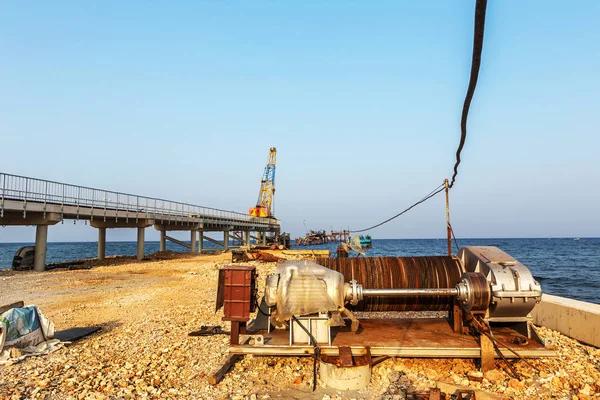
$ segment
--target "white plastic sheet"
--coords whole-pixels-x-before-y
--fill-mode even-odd
[[[339,273],[321,266],[311,261],[287,261],[278,266],[276,273],[279,276],[276,295],[277,313],[277,320],[282,321],[289,320],[292,315],[301,316],[322,312],[328,312],[337,313],[338,309],[344,305],[344,285],[343,276]]]
[[[0,327],[1,331],[0,338],[0,364],[11,362],[19,361],[28,356],[48,354],[61,348],[62,344],[59,340],[53,339],[54,335],[54,323],[44,316],[36,306],[30,305],[24,307],[11,309],[0,315]],[[10,348],[18,348],[19,357],[11,357]]]

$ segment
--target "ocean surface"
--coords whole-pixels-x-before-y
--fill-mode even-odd
[[[528,267],[547,293],[600,304],[600,238],[582,238],[578,241],[571,238],[541,238],[539,239],[458,239],[459,246],[474,245],[486,245],[497,246]],[[445,255],[447,250],[445,239],[373,239],[373,248],[367,250],[367,256],[400,256]],[[97,242],[80,242],[78,243],[47,243],[47,264],[96,257],[97,253]],[[0,243],[0,269],[10,269],[14,253],[21,247],[33,243]],[[106,247],[107,255],[136,255],[136,242],[107,242]],[[145,247],[146,255],[159,250],[159,242],[146,242]],[[330,249],[334,252],[338,244],[329,244],[309,247],[316,249]],[[180,251],[186,250],[179,246],[167,241],[167,250]],[[204,242],[204,248],[216,248],[212,243]]]

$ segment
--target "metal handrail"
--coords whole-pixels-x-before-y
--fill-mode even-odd
[[[87,207],[100,210],[116,210],[119,217],[123,211],[123,218],[128,218],[130,212],[187,218],[194,220],[209,219],[227,220],[233,222],[250,222],[261,225],[278,225],[279,221],[273,218],[268,219],[253,217],[247,214],[210,207],[200,206],[187,203],[100,189],[4,173],[0,172],[0,217],[3,217],[5,200],[19,200],[24,202],[24,212],[28,202],[44,203],[44,211],[47,204],[57,204],[61,206],[61,212],[65,206]]]

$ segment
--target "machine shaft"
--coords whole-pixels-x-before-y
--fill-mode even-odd
[[[409,289],[405,288],[401,289],[395,289],[391,288],[385,289],[364,289],[363,287],[362,292],[363,297],[370,297],[374,296],[381,297],[400,297],[423,296],[458,296],[458,288],[421,288]]]

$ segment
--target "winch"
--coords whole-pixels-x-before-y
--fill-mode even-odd
[[[223,304],[245,304],[248,309],[237,317],[226,312],[224,319],[232,321],[230,354],[292,355],[318,355],[341,365],[352,366],[355,358],[371,360],[382,356],[415,357],[481,358],[482,371],[493,368],[494,358],[535,357],[554,356],[543,345],[532,327],[530,312],[541,299],[542,289],[527,267],[496,247],[484,246],[468,246],[459,250],[457,256],[320,258],[313,261],[287,261],[279,264],[275,272],[267,276],[263,298],[260,302],[250,296],[256,289],[253,266],[245,289],[238,286],[239,299],[227,298],[226,283],[220,283],[217,310]],[[257,307],[256,318],[245,327],[252,307]]]

